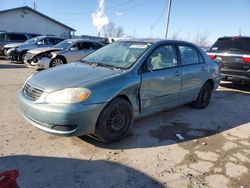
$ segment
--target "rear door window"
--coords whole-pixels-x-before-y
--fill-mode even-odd
[[[200,55],[197,50],[197,49],[191,46],[185,45],[180,45],[179,48],[180,53],[181,57],[181,65],[188,65],[197,64],[201,63],[199,56]],[[201,59],[201,60],[205,61],[202,59]]]
[[[79,50],[89,50],[96,49],[96,47],[92,44],[94,43],[88,42],[82,42],[80,43],[79,44]]]
[[[237,37],[233,37],[231,38],[222,38],[218,39],[212,47],[211,46],[210,52],[230,51],[234,51],[248,52],[250,53],[250,38],[243,38]]]
[[[57,44],[61,42],[62,41],[64,40],[57,38],[55,38],[53,42],[53,44]]]
[[[47,45],[54,45],[54,39],[52,38],[45,38],[45,40],[44,44]]]

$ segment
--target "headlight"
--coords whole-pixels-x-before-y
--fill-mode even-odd
[[[89,90],[85,88],[67,88],[65,89],[56,91],[49,94],[45,97],[45,102],[48,103],[53,103],[66,104],[82,102],[86,100],[89,96],[91,94],[90,90]]]

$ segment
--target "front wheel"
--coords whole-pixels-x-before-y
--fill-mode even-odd
[[[200,91],[197,99],[192,104],[192,106],[199,109],[203,109],[207,107],[211,99],[212,91],[213,89],[211,84],[207,82],[203,85],[203,86]]]
[[[58,58],[53,59],[50,64],[50,67],[54,67],[62,65],[66,63],[62,58],[58,57]]]
[[[119,98],[116,98],[110,102],[104,109],[101,113],[98,120],[95,133],[97,137],[99,137],[102,141],[107,142],[114,142],[118,141],[129,133],[131,129],[133,121],[133,114],[132,109],[130,103],[123,99]]]
[[[19,62],[24,63],[25,57],[27,52],[22,52],[19,56],[18,61],[21,61]]]

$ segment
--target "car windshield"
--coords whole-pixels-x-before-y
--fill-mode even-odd
[[[34,44],[41,39],[43,38],[41,37],[36,37],[25,41],[23,44],[27,45],[28,44]]]
[[[82,60],[83,62],[88,63],[94,63],[97,65],[111,66],[110,67],[126,69],[132,66],[139,58],[151,45],[151,43],[141,42],[131,42],[125,41],[123,42],[115,42],[100,49],[94,52],[83,59]]]
[[[222,51],[237,51],[250,52],[250,38],[246,38],[235,37],[231,38],[221,38],[217,40],[210,50],[211,52]]]
[[[65,40],[61,42],[54,46],[55,48],[66,49],[70,47],[73,43],[74,42],[67,40]]]

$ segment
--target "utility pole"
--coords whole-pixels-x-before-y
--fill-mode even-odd
[[[172,0],[168,0],[168,6],[167,15],[167,19],[166,30],[165,39],[167,39],[168,35],[168,31],[170,18],[171,8]]]
[[[36,10],[36,4],[37,3],[33,2],[33,9]]]

